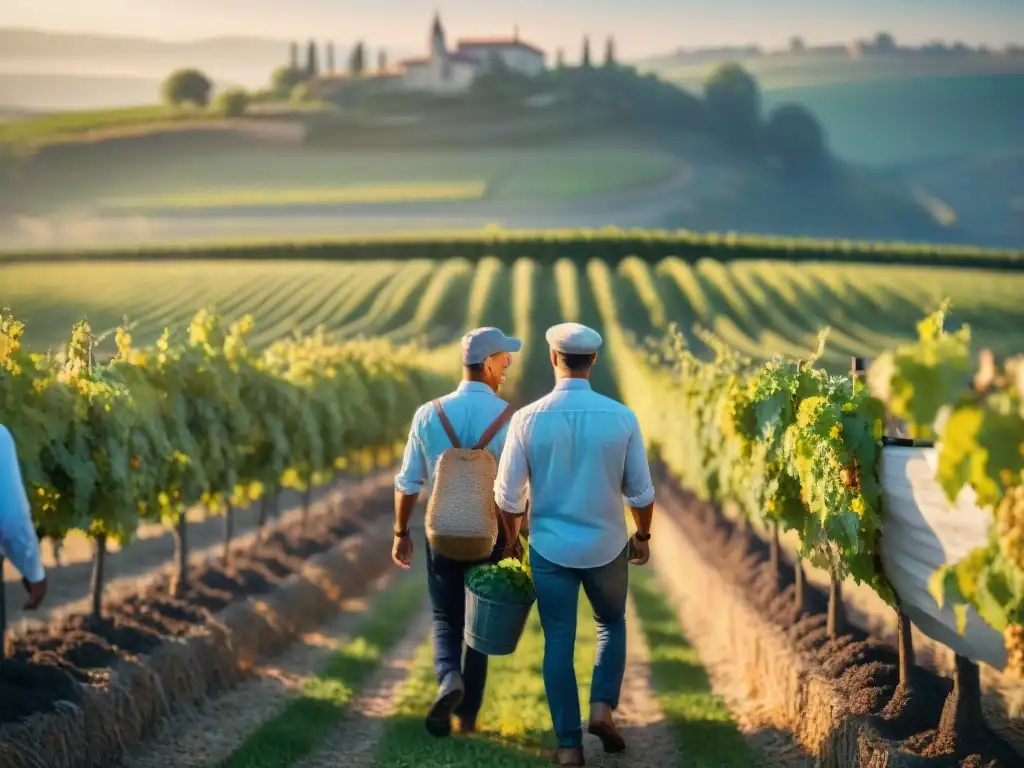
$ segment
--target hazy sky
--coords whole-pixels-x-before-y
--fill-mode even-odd
[[[794,32],[810,41],[844,41],[886,28],[900,40],[916,43],[937,37],[997,45],[1024,41],[1024,0],[360,0],[61,0],[0,0],[0,26],[23,26],[62,31],[89,31],[177,39],[224,35],[251,35],[275,37],[330,37],[343,43],[360,37],[375,45],[421,48],[434,8],[439,9],[451,37],[509,33],[518,23],[523,38],[550,50],[560,45],[575,50],[583,33],[598,38],[614,31],[621,55],[629,57],[685,47],[754,42],[771,46],[780,45]]]

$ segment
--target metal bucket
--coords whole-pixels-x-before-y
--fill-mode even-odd
[[[477,651],[486,655],[510,655],[515,651],[533,605],[533,600],[529,604],[507,603],[500,603],[481,597],[466,587],[464,640],[467,645]]]

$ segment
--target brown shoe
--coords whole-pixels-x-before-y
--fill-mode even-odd
[[[577,767],[586,765],[583,748],[558,748],[553,755],[553,764],[564,767]]]
[[[588,729],[589,733],[598,737],[602,744],[605,753],[618,753],[622,752],[627,748],[624,740],[615,727],[614,723],[603,721],[592,720],[589,724]]]

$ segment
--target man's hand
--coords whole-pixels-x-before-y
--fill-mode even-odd
[[[394,539],[392,553],[392,559],[395,564],[400,567],[406,569],[410,568],[412,562],[413,550],[413,543],[410,535],[406,535],[401,537],[395,536]]]
[[[23,608],[26,611],[36,610],[41,604],[46,596],[48,584],[46,578],[38,582],[32,583],[23,577],[22,582],[29,597]]]
[[[640,566],[644,565],[650,560],[650,550],[649,541],[640,541],[634,535],[631,540],[633,551],[633,555],[629,561],[632,565]]]
[[[511,558],[522,560],[524,553],[522,543],[519,537],[516,537],[512,542],[505,547],[502,553],[502,559]]]

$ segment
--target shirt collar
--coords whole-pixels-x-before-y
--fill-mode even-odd
[[[467,381],[463,381],[458,385],[457,392],[464,394],[467,393],[478,393],[494,395],[493,391],[488,385],[481,382]]]
[[[567,378],[557,382],[554,388],[555,391],[564,391],[591,390],[591,385],[586,379],[572,378]]]

